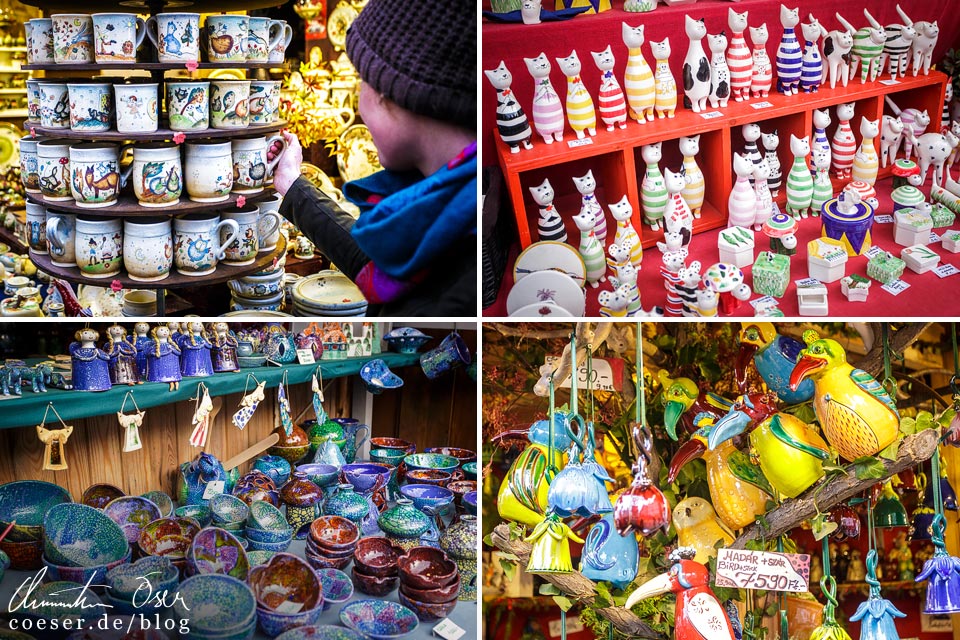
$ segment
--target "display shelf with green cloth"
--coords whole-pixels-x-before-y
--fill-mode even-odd
[[[66,422],[93,416],[112,414],[120,410],[124,398],[128,391],[132,391],[138,406],[143,409],[196,398],[198,382],[204,382],[212,397],[244,392],[250,373],[269,388],[277,387],[286,373],[286,384],[309,383],[318,366],[324,380],[348,376],[357,375],[365,363],[379,357],[392,369],[418,365],[420,354],[383,353],[375,356],[323,361],[307,365],[296,364],[242,369],[238,372],[220,373],[211,376],[182,379],[178,390],[170,391],[167,383],[146,383],[134,386],[116,386],[105,392],[70,391],[50,388],[47,393],[33,393],[25,383],[22,396],[0,397],[0,430],[40,424],[50,402]]]

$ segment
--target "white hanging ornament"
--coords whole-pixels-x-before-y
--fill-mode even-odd
[[[265,387],[266,381],[260,381],[252,392],[247,394],[245,389],[245,394],[241,399],[238,411],[234,413],[232,420],[233,424],[242,431],[247,425],[258,407],[259,403],[265,399]]]
[[[123,431],[123,441],[122,452],[126,453],[135,451],[142,448],[142,442],[139,433],[139,429],[145,416],[145,412],[140,410],[131,392],[128,392],[125,396],[120,411],[117,412],[118,421]],[[131,414],[124,414],[125,403],[128,397],[133,401],[136,412]]]
[[[189,441],[192,446],[201,448],[205,446],[209,433],[210,421],[213,410],[213,403],[210,397],[208,389],[203,383],[199,383],[197,403],[192,422],[195,427],[192,433]],[[200,393],[202,388],[202,396]]]
[[[41,424],[36,426],[38,438],[45,445],[44,458],[42,469],[48,471],[58,471],[68,469],[65,454],[65,446],[73,430],[73,426],[66,425],[51,402],[49,403]],[[57,429],[45,429],[47,413],[51,409],[59,420],[63,428]]]

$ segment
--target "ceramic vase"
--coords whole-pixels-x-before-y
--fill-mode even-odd
[[[429,517],[414,507],[412,501],[406,498],[399,498],[395,505],[387,509],[380,514],[377,520],[378,526],[393,544],[407,550],[420,545],[420,537],[431,528],[432,523]]]
[[[137,84],[120,84],[114,85],[114,90],[116,109],[116,127],[118,132],[129,133],[140,133],[155,132],[158,127],[158,83],[139,83]]]
[[[70,127],[72,131],[95,132],[109,131],[113,118],[113,102],[111,94],[111,83],[92,82],[88,83],[67,83],[70,114]]]
[[[277,46],[284,37],[284,27],[280,21],[261,17],[251,17],[249,21],[249,30],[247,43],[246,58],[248,62],[267,62],[271,51]]]
[[[249,27],[249,18],[245,15],[224,15],[211,15],[206,18],[204,30],[205,48],[209,62],[245,62]]]
[[[33,136],[25,136],[19,140],[20,152],[21,181],[26,192],[37,194],[41,193],[39,182],[39,169],[37,151],[37,143],[43,139]]]
[[[323,500],[323,490],[310,481],[306,473],[300,472],[294,472],[281,490],[280,497],[286,508],[286,518],[288,523],[294,530],[296,539],[305,538],[313,521],[321,515],[321,504]]]
[[[58,64],[83,64],[95,62],[93,39],[93,22],[90,14],[56,14],[52,16],[53,30],[54,62]]]
[[[146,34],[158,52],[158,61],[164,63],[190,62],[199,60],[199,14],[193,13],[162,13],[149,17],[146,22]]]
[[[190,200],[196,202],[221,202],[228,199],[233,185],[233,167],[231,142],[193,143],[186,144],[185,158],[186,168],[185,180],[187,193]]]
[[[476,517],[469,515],[462,515],[456,523],[446,529],[440,538],[440,547],[458,566],[461,584],[458,599],[462,601],[471,601],[476,599],[477,595],[476,579],[477,575],[477,541],[478,531]]]
[[[107,143],[82,143],[70,146],[69,150],[71,178],[70,182],[71,194],[77,205],[86,208],[101,208],[116,204],[120,185],[118,150],[116,145]]]
[[[235,221],[238,227],[236,239],[232,242],[225,242],[223,234],[221,234],[222,245],[225,249],[224,262],[235,265],[253,264],[259,250],[260,221],[259,208],[255,205],[246,205],[243,207],[223,212],[224,219]],[[276,213],[271,212],[267,214],[271,221],[266,229],[267,233],[272,233],[279,227],[280,219]]]
[[[166,99],[167,113],[170,129],[176,131],[191,131],[204,130],[209,127],[209,99],[210,83],[206,81],[177,81],[171,80],[166,82]]]
[[[214,128],[221,129],[237,129],[246,128],[249,123],[249,102],[250,80],[212,80],[211,84],[210,107],[211,123]]]
[[[98,13],[92,15],[93,26],[94,54],[97,63],[127,63],[132,64],[136,62],[136,53],[146,34],[145,21],[133,13]]]
[[[336,492],[327,499],[323,510],[326,515],[335,515],[344,517],[356,523],[360,523],[369,512],[370,508],[368,502],[362,495],[355,493],[353,485],[348,484],[337,485]]]
[[[54,63],[53,22],[51,18],[37,18],[29,20],[31,27],[30,32],[30,40],[28,43],[28,59],[31,64],[49,64]]]
[[[203,276],[215,271],[218,261],[224,258],[223,244],[221,240],[224,228],[229,230],[224,244],[230,244],[237,238],[239,229],[235,220],[221,220],[219,216],[208,214],[189,214],[177,218],[174,223],[174,264],[178,273],[191,276]]]
[[[172,143],[151,143],[137,145],[133,150],[133,162],[123,173],[123,182],[132,181],[134,192],[141,206],[157,208],[173,206],[179,203],[179,198],[182,192],[183,179],[179,146]]]
[[[50,201],[69,201],[73,199],[71,194],[70,177],[69,141],[63,140],[45,140],[37,143],[38,168],[40,189],[44,199]]]
[[[26,202],[26,228],[28,245],[33,253],[43,254],[47,254],[46,224],[46,210],[43,205],[31,202]]]
[[[341,450],[347,463],[353,463],[358,449],[362,448],[369,436],[370,430],[368,426],[353,418],[333,418],[332,420],[341,426],[344,436],[344,443],[341,448]],[[362,432],[364,435],[358,439]]]
[[[261,192],[268,172],[273,170],[276,166],[286,149],[286,140],[280,135],[273,135],[269,139],[263,136],[247,138],[240,138],[232,140],[233,177],[234,175],[233,191],[242,194],[255,194]],[[268,149],[277,143],[281,144],[281,151],[268,161],[267,156]]]
[[[168,276],[173,264],[173,246],[171,221],[166,218],[125,218],[124,223],[123,248],[124,266],[130,279],[140,281],[156,281],[164,279]]]
[[[76,233],[75,242],[76,264],[84,276],[91,278],[105,278],[114,277],[119,273],[123,258],[122,218],[89,218],[78,216],[76,222]]]
[[[49,129],[68,129],[70,124],[69,99],[67,84],[54,82],[40,82],[40,122],[43,127]]]
[[[55,266],[68,267],[76,266],[75,253],[76,221],[76,214],[54,211],[48,211],[46,215],[46,235],[51,261]]]

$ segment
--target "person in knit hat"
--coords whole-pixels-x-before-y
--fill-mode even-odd
[[[369,302],[368,314],[387,316],[476,316],[477,309],[476,48],[477,31],[475,6],[467,2],[439,2],[424,0],[370,0],[347,32],[347,53],[360,76],[359,113],[373,137],[384,170],[345,184],[342,192],[362,210],[356,221],[301,175],[302,150],[295,134],[284,132],[288,146],[274,173],[274,186],[284,197],[279,213],[294,223],[332,263],[357,284]]]

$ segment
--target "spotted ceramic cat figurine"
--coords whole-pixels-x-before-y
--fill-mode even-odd
[[[698,113],[706,108],[707,100],[710,93],[710,66],[703,48],[702,40],[708,33],[703,19],[694,19],[687,15],[685,19],[685,31],[689,41],[687,53],[684,61],[682,74],[684,90],[684,106]]]
[[[577,190],[581,195],[581,209],[587,209],[594,217],[594,232],[598,240],[602,243],[606,240],[607,230],[606,222],[603,210],[595,196],[596,182],[591,169],[584,176],[578,177],[573,177],[573,181]]]
[[[883,115],[882,120],[880,145],[881,149],[880,154],[881,166],[886,167],[888,163],[893,164],[896,160],[896,153],[900,146],[905,124],[899,116]]]
[[[614,239],[614,243],[631,247],[631,263],[639,269],[642,258],[642,248],[639,237],[632,223],[633,209],[625,194],[621,200],[609,205],[610,212],[617,223],[617,230]]]
[[[610,44],[602,52],[590,52],[596,65],[601,72],[601,83],[598,98],[598,104],[600,119],[606,126],[608,131],[614,131],[615,126],[625,130],[627,117],[625,97],[620,85],[613,71],[615,60]]]
[[[621,285],[610,291],[601,291],[598,295],[597,301],[600,306],[599,315],[603,317],[624,317],[628,316],[627,307],[630,301],[630,288],[626,285]]]
[[[538,134],[542,136],[546,144],[551,144],[555,141],[563,141],[564,121],[563,107],[550,79],[551,65],[545,54],[542,53],[535,58],[523,58],[535,83],[533,103],[533,114],[534,127]]]
[[[653,74],[642,53],[642,46],[644,42],[644,25],[632,27],[622,22],[622,39],[628,50],[627,66],[625,71],[624,84],[627,98],[630,108],[630,116],[642,124],[649,120],[652,121],[655,102],[655,84]]]
[[[497,91],[497,124],[498,132],[503,142],[509,146],[511,153],[518,153],[521,145],[526,149],[532,149],[531,139],[532,133],[530,125],[526,115],[516,98],[511,89],[512,77],[504,62],[500,61],[499,65],[494,70],[484,70],[484,73],[492,85]]]
[[[726,58],[727,39],[722,31],[719,35],[707,35],[708,47],[711,52],[711,88],[709,96],[709,101],[712,108],[726,108],[730,95],[730,72]]]
[[[617,281],[620,287],[626,287],[627,304],[626,311],[628,316],[633,316],[643,311],[642,310],[639,290],[637,284],[638,269],[631,264],[621,266],[617,270]]]
[[[771,193],[769,185],[770,167],[766,157],[759,163],[754,166],[753,176],[754,178],[754,189],[756,197],[756,210],[754,220],[754,229],[759,231],[766,220],[772,215],[773,197]]]
[[[766,51],[766,45],[769,36],[765,22],[759,28],[750,27],[749,29],[753,45],[751,87],[753,98],[767,97],[772,85],[772,67],[770,59]]]
[[[580,76],[581,63],[575,50],[568,57],[556,59],[567,80],[566,107],[567,117],[571,127],[579,139],[585,138],[585,133],[591,136],[596,136],[596,113],[593,101]]]
[[[530,187],[529,190],[536,204],[540,207],[539,211],[538,230],[540,241],[550,241],[567,242],[567,236],[562,219],[553,204],[554,196],[554,191],[549,181],[545,179],[541,184],[535,187]]]

